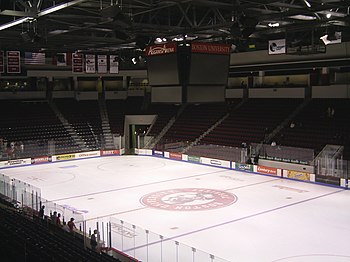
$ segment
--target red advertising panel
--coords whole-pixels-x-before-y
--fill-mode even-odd
[[[230,54],[231,50],[231,46],[227,44],[222,44],[204,43],[195,42],[191,44],[191,49],[192,53],[198,53],[217,54],[226,54],[224,55]]]
[[[2,51],[0,51],[0,73],[4,73],[4,52]]]
[[[20,51],[7,51],[7,73],[19,73],[21,72],[20,61]]]
[[[114,155],[120,155],[120,150],[101,150],[100,152],[101,156]]]
[[[84,63],[83,54],[77,53],[73,53],[72,56],[72,72],[75,73],[80,73],[84,72]]]
[[[259,173],[271,175],[277,175],[277,168],[262,166],[257,166],[257,172]]]
[[[48,156],[44,156],[40,157],[36,157],[31,159],[31,163],[33,164],[46,163],[50,161]]]
[[[170,151],[169,156],[171,159],[182,160],[182,154],[181,153],[171,152]]]
[[[147,56],[162,55],[174,53],[176,53],[177,49],[177,47],[176,43],[169,43],[165,44],[159,45],[148,46],[145,51],[145,55]]]

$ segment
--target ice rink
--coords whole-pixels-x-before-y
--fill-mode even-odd
[[[337,188],[253,174],[148,156],[112,156],[97,158],[20,167],[0,170],[1,173],[41,188],[42,197],[62,205],[73,207],[84,212],[85,219],[93,221],[94,218],[107,218],[112,217],[164,236],[164,245],[170,241],[176,241],[226,260],[234,262],[252,261],[257,262],[301,262],[305,261],[320,262],[337,262],[350,261],[350,191]],[[168,261],[165,247],[160,258],[149,258],[149,262]],[[125,244],[123,250],[136,253],[141,246],[129,247]],[[193,254],[191,261],[203,262]],[[153,239],[150,246],[159,245],[159,241]]]

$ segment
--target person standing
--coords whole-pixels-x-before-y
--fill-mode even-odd
[[[93,234],[91,236],[90,241],[91,249],[94,251],[96,251],[97,243],[98,236],[97,235],[97,230],[94,230]]]
[[[73,233],[76,228],[74,221],[74,218],[71,218],[69,222],[67,224],[69,228],[71,233]]]
[[[56,225],[60,227],[62,226],[60,216],[61,218],[61,214],[59,212],[57,215],[56,221]]]
[[[44,219],[44,211],[45,207],[43,204],[40,208],[39,213],[38,215],[40,219]]]

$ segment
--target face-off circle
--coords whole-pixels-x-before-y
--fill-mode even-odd
[[[213,189],[199,188],[182,188],[178,189],[172,189],[150,193],[142,197],[139,201],[144,205],[150,207],[164,210],[179,211],[191,211],[208,210],[220,208],[228,206],[236,202],[237,200],[237,196],[233,194],[223,191]]]

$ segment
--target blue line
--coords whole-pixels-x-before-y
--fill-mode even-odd
[[[181,234],[171,237],[163,239],[162,242],[171,240],[185,236],[197,233],[211,229],[229,224],[247,219],[279,210],[293,206],[303,203],[307,202],[324,197],[344,191],[343,189],[340,190],[336,191],[325,194],[311,198],[303,200],[293,203],[275,208],[274,208],[250,215],[224,222],[214,225],[202,228],[192,231]],[[153,242],[136,247],[130,249],[124,250],[122,251],[124,252],[128,252],[133,250],[160,243],[162,241],[156,241],[154,242]]]

